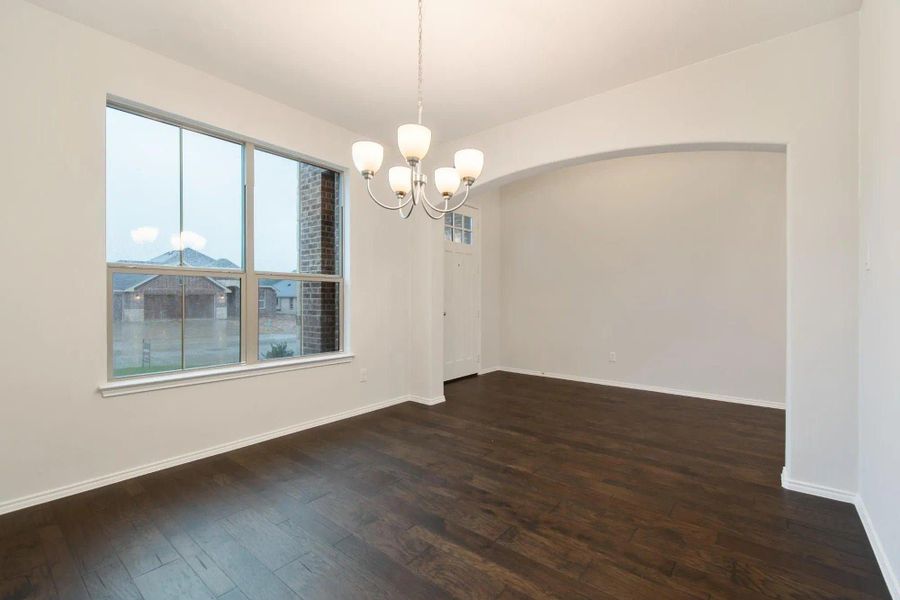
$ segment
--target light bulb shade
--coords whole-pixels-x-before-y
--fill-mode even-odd
[[[408,160],[420,160],[424,158],[428,151],[431,139],[431,133],[428,128],[418,124],[405,124],[398,127],[397,134],[398,144],[401,154]]]
[[[474,149],[464,149],[456,152],[454,156],[454,164],[460,178],[474,180],[478,178],[482,172],[484,161],[484,154],[480,150]]]
[[[435,185],[440,193],[447,196],[455,194],[460,184],[460,176],[455,168],[449,167],[443,167],[435,170],[434,177]]]
[[[410,191],[412,186],[411,179],[411,169],[408,167],[397,166],[389,169],[389,183],[392,190],[397,194],[406,194]]]
[[[354,164],[361,173],[368,171],[374,174],[379,170],[383,161],[384,148],[379,144],[371,141],[360,141],[353,144],[352,149],[352,155]]]

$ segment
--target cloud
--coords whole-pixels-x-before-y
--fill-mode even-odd
[[[182,250],[186,248],[191,248],[197,250],[202,250],[206,245],[207,241],[205,237],[195,232],[186,230],[181,232],[182,235],[174,234],[170,237],[170,241],[174,250]]]
[[[137,244],[141,244],[153,242],[156,240],[159,234],[159,228],[148,226],[143,226],[132,230],[130,232],[132,240]]]

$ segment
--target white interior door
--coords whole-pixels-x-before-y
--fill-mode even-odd
[[[444,229],[444,381],[477,373],[480,366],[480,233],[478,211],[475,207],[463,207],[451,215],[446,215]]]

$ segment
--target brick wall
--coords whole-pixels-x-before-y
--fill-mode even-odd
[[[333,282],[316,282],[304,281],[301,289],[302,323],[302,346],[301,350],[304,355],[325,352],[331,352],[339,350],[339,307],[338,284]]]
[[[299,216],[300,269],[302,273],[324,274],[339,274],[341,267],[340,210],[337,204],[338,186],[338,175],[334,172],[311,165],[300,163],[300,199]],[[334,283],[316,282],[304,282],[301,293],[302,342],[301,354],[309,354],[339,350],[338,297],[338,285]]]

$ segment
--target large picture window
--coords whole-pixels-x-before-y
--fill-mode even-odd
[[[107,107],[107,259],[110,327],[109,372],[110,379],[340,352],[342,348],[342,209],[339,173],[241,139],[220,135],[111,105]]]

